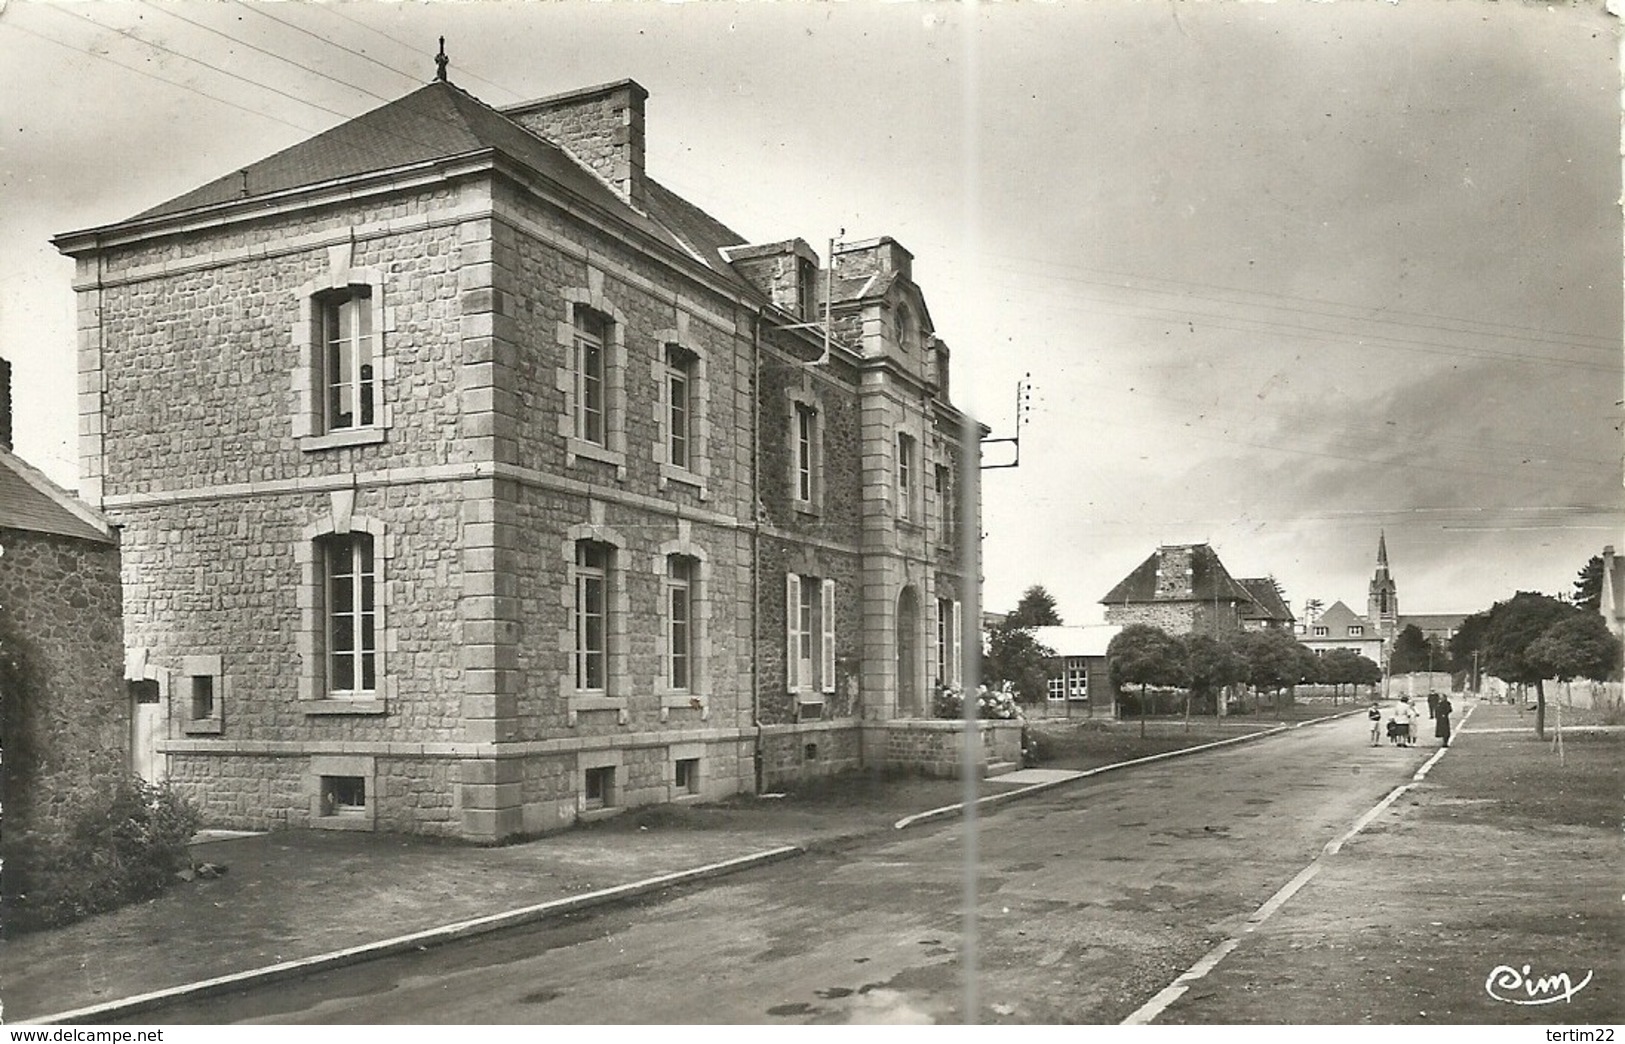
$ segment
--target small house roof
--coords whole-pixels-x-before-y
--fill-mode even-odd
[[[1104,657],[1110,642],[1122,629],[1121,625],[1063,625],[1034,627],[1030,630],[1036,642],[1049,648],[1059,657]]]
[[[1252,604],[1243,606],[1240,614],[1245,618],[1278,621],[1290,623],[1296,618],[1281,596],[1278,585],[1271,577],[1239,579],[1235,581],[1251,596]]]
[[[101,515],[52,482],[42,473],[11,453],[0,448],[0,528],[72,537],[83,540],[116,544],[110,525]]]

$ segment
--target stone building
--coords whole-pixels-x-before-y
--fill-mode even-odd
[[[64,827],[64,806],[74,794],[130,770],[132,710],[125,688],[118,539],[106,521],[0,444],[0,669],[0,705],[3,709],[5,839],[14,844],[31,831],[49,832]],[[10,410],[0,410],[8,433]]]
[[[1243,611],[1252,611],[1256,604],[1251,593],[1230,575],[1209,544],[1162,546],[1102,598],[1107,624],[1148,624],[1171,634],[1201,633],[1224,634],[1242,631]]]
[[[1290,634],[1294,632],[1295,617],[1288,605],[1278,582],[1271,577],[1257,578],[1243,578],[1236,581],[1250,596],[1251,603],[1240,606],[1241,625],[1245,631],[1278,630]]]
[[[488,841],[551,830],[632,804],[712,797],[883,760],[899,722],[926,713],[926,678],[958,671],[953,641],[966,582],[957,551],[956,476],[979,460],[948,397],[947,360],[902,246],[887,238],[840,245],[824,260],[799,238],[754,246],[650,177],[644,168],[645,89],[627,80],[497,110],[444,79],[125,221],[59,236],[55,245],[77,261],[83,492],[123,530],[126,629],[131,669],[170,680],[162,757],[214,824],[404,830]]]

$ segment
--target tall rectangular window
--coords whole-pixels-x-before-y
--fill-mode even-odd
[[[959,636],[960,623],[959,603],[951,599],[937,599],[937,667],[939,680],[947,684],[956,685],[961,682],[960,641]]]
[[[949,468],[944,465],[936,465],[934,472],[934,489],[938,506],[938,527],[939,539],[946,544],[953,540],[952,522],[953,518],[953,505],[951,497],[951,485]]]
[[[605,355],[609,331],[609,320],[590,309],[578,306],[574,310],[574,382],[575,430],[578,439],[601,446],[607,445],[605,410],[606,406]]]
[[[576,690],[602,691],[606,688],[607,660],[609,551],[608,546],[591,541],[577,541],[574,602],[574,676]]]
[[[376,660],[375,637],[376,601],[373,538],[365,533],[354,532],[325,538],[327,687],[331,696],[359,696],[376,690]]]
[[[915,440],[907,434],[899,433],[897,437],[897,517],[902,520],[909,520],[913,518],[914,489],[916,470],[914,457],[915,449]]]
[[[347,289],[322,296],[318,301],[323,363],[324,423],[327,431],[374,425],[375,419],[376,384],[370,287],[354,286]]]
[[[668,459],[673,466],[687,469],[691,467],[692,432],[693,413],[692,404],[692,387],[695,358],[693,353],[676,344],[667,346],[667,403]]]
[[[687,690],[693,685],[693,625],[692,614],[694,598],[695,559],[686,556],[672,555],[667,558],[668,654],[667,687],[676,690]]]
[[[816,446],[816,411],[809,406],[798,403],[795,408],[795,480],[796,484],[795,499],[806,502],[812,501],[814,484],[814,454]]]
[[[835,690],[835,582],[831,580],[793,574],[787,574],[786,599],[787,631],[787,687],[792,691],[807,692],[818,691],[829,693]]]

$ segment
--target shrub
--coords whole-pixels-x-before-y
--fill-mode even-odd
[[[4,925],[10,933],[60,926],[93,914],[156,896],[176,878],[176,872],[190,864],[187,845],[200,824],[200,815],[185,796],[165,785],[151,785],[136,777],[120,777],[91,792],[71,798],[63,818],[67,828],[61,832],[28,831],[14,839],[8,836],[4,872]]]
[[[1022,716],[1016,701],[1016,695],[1011,683],[1005,682],[998,690],[989,690],[986,685],[979,686],[976,705],[977,717],[983,719],[1012,720]],[[958,685],[938,685],[933,700],[933,713],[936,718],[959,719],[964,716],[963,693]]]

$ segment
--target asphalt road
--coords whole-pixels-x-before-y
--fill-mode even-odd
[[[963,846],[960,822],[949,820],[845,851],[813,854],[623,907],[329,972],[316,977],[143,1014],[143,1023],[488,1024],[889,1023],[963,1022]],[[1006,806],[979,819],[976,942],[978,1021],[1013,1023],[1115,1023],[1129,1014],[1230,933],[1432,753],[1431,744],[1411,749],[1367,746],[1367,722],[1356,716],[1228,748],[1111,773]]]

